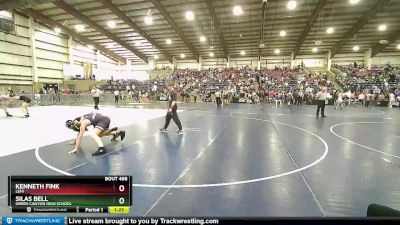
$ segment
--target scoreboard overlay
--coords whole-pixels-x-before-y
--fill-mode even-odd
[[[129,208],[132,204],[132,176],[8,176],[8,205],[12,208],[12,212],[53,212],[58,213],[62,212],[83,213],[125,213],[129,212]]]

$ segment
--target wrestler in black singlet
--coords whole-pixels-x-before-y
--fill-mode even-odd
[[[92,125],[96,128],[98,128],[102,130],[106,130],[109,128],[110,122],[111,122],[109,117],[101,115],[102,114],[93,113],[92,114],[88,114],[83,116],[81,119],[86,119],[90,121],[91,125]]]

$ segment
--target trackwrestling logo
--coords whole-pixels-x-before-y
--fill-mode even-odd
[[[2,224],[17,225],[39,225],[37,224],[44,225],[64,225],[65,219],[64,217],[3,217],[2,220]]]

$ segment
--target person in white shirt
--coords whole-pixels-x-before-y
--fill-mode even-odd
[[[158,87],[157,86],[155,83],[152,88],[152,92],[156,92]]]
[[[223,91],[223,100],[224,106],[226,104],[227,106],[230,102],[229,97],[229,92],[227,89]]]
[[[115,90],[114,92],[115,102],[117,105],[119,102],[120,94],[119,90]]]
[[[298,101],[297,101],[299,106],[302,106],[304,97],[304,94],[302,90],[300,88],[300,91],[298,93]]]
[[[121,100],[125,100],[126,95],[126,91],[122,90],[121,89],[120,94]]]
[[[349,91],[345,93],[347,94],[345,94],[348,99],[348,100],[347,104],[350,105],[352,100],[352,94],[351,90],[347,90]]]
[[[392,108],[393,103],[394,105],[395,100],[395,96],[392,91],[389,95],[389,107]]]
[[[222,104],[221,97],[221,93],[218,89],[215,93],[215,95],[217,106],[220,106]]]
[[[92,96],[95,104],[94,107],[94,109],[99,110],[99,107],[98,106],[101,94],[101,92],[99,88],[95,86],[91,91]]]
[[[327,95],[327,91],[326,87],[323,88],[317,93],[316,98],[318,102],[318,105],[316,115],[318,117],[321,110],[321,115],[322,117],[326,117],[324,112],[325,106],[325,101],[326,101],[328,96]]]
[[[289,107],[291,104],[294,104],[293,97],[293,93],[290,91],[287,95],[287,103]]]
[[[337,100],[336,100],[334,109],[338,109],[340,106],[340,110],[344,109],[343,108],[343,99],[342,94],[339,90],[337,93]]]

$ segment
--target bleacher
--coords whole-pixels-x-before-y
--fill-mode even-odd
[[[370,69],[368,69],[364,66],[355,66],[351,64],[347,66],[342,66],[334,65],[334,67],[340,71],[336,75],[336,80],[338,84],[342,86],[343,89],[347,90],[360,91],[366,89],[374,93],[384,92],[398,88],[400,84],[400,71],[398,67],[394,67],[389,64],[387,64],[382,67],[373,67]]]
[[[300,69],[292,70],[284,68],[266,69],[256,70],[244,67],[239,69],[207,69],[203,70],[183,69],[177,69],[169,76],[160,79],[160,77],[146,81],[130,80],[109,80],[107,85],[102,85],[101,89],[105,92],[111,93],[115,90],[126,91],[131,95],[131,91],[136,96],[140,93],[149,95],[151,99],[159,99],[159,96],[165,93],[168,83],[172,81],[175,85],[178,94],[186,98],[196,96],[209,102],[211,97],[216,91],[229,91],[232,96],[238,95],[245,96],[257,92],[271,93],[269,92],[279,93],[284,96],[290,92],[294,93],[300,90],[312,97],[321,85],[328,87],[330,92],[334,92],[334,87],[327,79],[326,74],[316,73],[310,76]],[[158,86],[154,91],[154,85]]]

